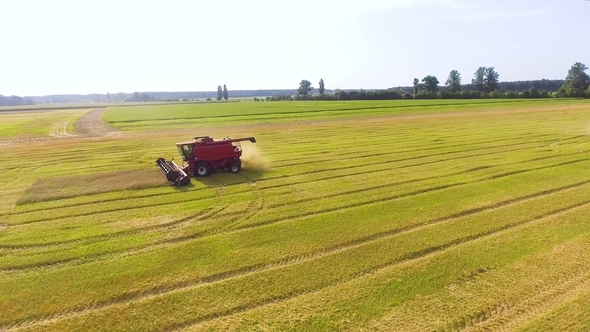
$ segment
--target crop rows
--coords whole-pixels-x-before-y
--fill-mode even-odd
[[[185,131],[140,132],[102,139],[58,139],[39,142],[39,153],[32,156],[18,143],[0,146],[3,165],[0,216],[0,330],[221,330],[286,329],[333,330],[371,328],[378,330],[471,329],[512,329],[564,324],[548,319],[564,312],[565,305],[587,306],[590,278],[587,262],[590,245],[590,148],[586,104],[503,104],[475,105],[432,105],[436,112],[419,111],[419,116],[400,117],[396,108],[378,104],[365,106],[377,112],[349,121],[323,121],[247,126],[210,128],[211,135],[257,136],[256,147],[271,166],[267,170],[245,166],[241,174],[217,173],[206,179],[193,179],[190,187],[176,189],[165,185],[136,189],[105,183],[78,196],[77,186],[101,172],[121,172],[122,176],[152,169],[155,158],[175,156],[174,143],[198,134]],[[65,182],[61,195],[48,193],[43,201],[19,202],[20,196],[44,189],[39,178]],[[338,105],[325,104],[327,109],[338,113]],[[298,112],[280,112],[287,120]],[[579,317],[578,327],[589,326]]]

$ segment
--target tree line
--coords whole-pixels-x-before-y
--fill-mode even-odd
[[[6,96],[0,95],[0,106],[11,106],[30,105],[34,105],[35,103],[33,99],[29,97],[21,97],[13,95],[11,96]]]
[[[274,95],[265,99],[269,101],[290,100],[380,100],[403,99],[468,99],[491,98],[550,98],[579,97],[590,98],[590,77],[585,71],[589,68],[577,61],[571,68],[565,80],[544,80],[509,82],[499,82],[499,74],[494,67],[480,67],[475,71],[470,84],[462,84],[461,74],[456,70],[451,70],[443,88],[439,86],[440,82],[436,76],[428,75],[422,79],[414,78],[412,87],[402,87],[383,90],[336,90],[332,95],[324,95],[325,85],[322,78],[319,83],[319,94],[311,95],[313,88],[308,80],[301,80],[296,96],[286,95]]]
[[[268,90],[236,90],[231,92],[234,98],[254,97],[258,100],[276,101],[281,100],[375,100],[398,99],[467,99],[490,98],[550,98],[579,97],[590,98],[590,76],[585,72],[588,68],[585,64],[578,62],[572,66],[564,80],[542,80],[507,82],[499,82],[499,76],[494,67],[481,67],[476,70],[470,82],[466,84],[462,84],[461,75],[456,69],[451,71],[443,86],[439,86],[440,82],[436,76],[428,75],[421,80],[415,78],[411,86],[392,88],[381,90],[327,90],[323,78],[319,82],[318,93],[312,93],[314,88],[309,80],[301,80],[298,89]],[[207,100],[215,99],[215,92],[211,91],[186,92],[136,92],[129,94],[120,92],[115,94],[57,95],[24,97],[0,95],[0,106],[13,106],[49,103],[119,102],[168,101],[197,101],[201,98]],[[217,100],[228,99],[228,90],[225,84],[218,87],[216,96]]]

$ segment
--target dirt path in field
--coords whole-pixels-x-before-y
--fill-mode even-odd
[[[91,137],[97,137],[110,136],[119,133],[119,131],[105,122],[102,117],[107,108],[98,108],[92,110],[88,113],[82,117],[75,123],[75,127],[77,132],[80,136]]]
[[[27,143],[34,141],[43,141],[59,139],[71,139],[90,138],[94,139],[104,137],[118,136],[123,134],[119,130],[111,126],[103,120],[102,117],[107,108],[95,108],[77,120],[74,124],[75,133],[67,132],[67,122],[55,123],[51,129],[47,137],[10,138],[4,139],[0,138],[0,147],[14,144]],[[22,112],[25,111],[15,111],[14,113]]]

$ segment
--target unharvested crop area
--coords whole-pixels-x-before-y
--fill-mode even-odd
[[[108,108],[103,117],[122,133],[102,137],[77,135],[51,137],[45,129],[32,131],[29,139],[14,138],[19,127],[25,129],[29,113],[0,117],[0,330],[37,331],[125,330],[250,331],[289,331],[380,330],[384,331],[507,330],[513,331],[590,330],[590,272],[590,103],[583,100],[444,101],[216,103],[206,104]],[[198,135],[221,137],[256,136],[258,144],[243,144],[248,160],[240,174],[219,172],[181,188],[168,187],[153,165],[157,157],[178,158],[174,143]],[[56,113],[55,123],[74,115],[82,117],[89,111],[45,112],[43,118]]]

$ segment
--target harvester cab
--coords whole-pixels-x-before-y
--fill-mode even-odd
[[[172,185],[182,185],[190,183],[189,175],[200,176],[208,176],[212,170],[227,169],[233,173],[238,173],[241,169],[241,162],[240,158],[242,154],[241,141],[249,141],[255,144],[256,140],[254,137],[239,138],[237,139],[226,138],[219,140],[215,140],[208,136],[199,136],[193,138],[191,141],[176,143],[178,151],[183,160],[182,168],[177,165],[172,161],[167,161],[163,158],[159,158],[156,163],[161,172]]]
[[[189,160],[193,158],[194,154],[193,155],[194,148],[194,144],[192,143],[185,144],[179,143],[177,143],[177,147],[181,156],[183,160],[183,162],[187,162]]]

